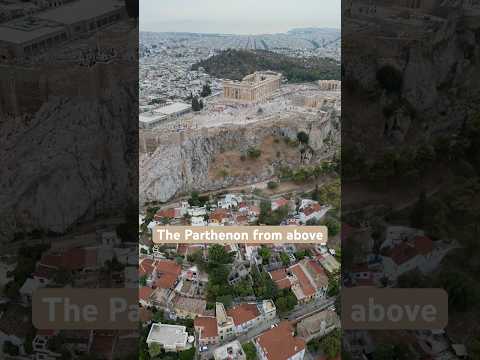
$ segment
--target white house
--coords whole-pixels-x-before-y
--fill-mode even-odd
[[[429,261],[434,254],[434,246],[432,240],[425,236],[416,236],[403,240],[400,242],[395,242],[389,247],[382,247],[381,249],[383,254],[382,259],[385,275],[391,279],[395,279],[399,276],[414,269],[422,269]]]
[[[242,201],[242,197],[234,194],[226,194],[224,199],[220,200],[217,204],[218,208],[229,209],[234,208],[239,206],[239,205]]]
[[[314,202],[304,207],[299,211],[300,221],[302,224],[306,224],[308,221],[313,220],[318,221],[322,220],[327,213],[330,209],[332,207],[325,205],[321,206],[318,202]]]
[[[153,344],[158,344],[167,352],[176,352],[186,350],[192,346],[189,342],[189,337],[185,326],[164,324],[160,323],[155,323],[151,326],[146,342],[149,347]]]
[[[205,221],[203,216],[192,216],[190,220],[191,222],[191,226],[207,226],[208,223]]]
[[[266,331],[256,338],[254,342],[256,347],[258,356],[260,360],[302,360],[305,355],[306,342],[302,339],[294,336],[294,330],[291,323],[287,321],[283,321],[278,326]]]
[[[202,206],[204,207],[192,207],[188,208],[187,212],[189,216],[194,217],[203,217],[207,214],[207,210],[206,207]]]

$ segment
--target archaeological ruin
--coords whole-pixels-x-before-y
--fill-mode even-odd
[[[321,91],[340,91],[341,89],[341,81],[335,80],[319,80],[318,83]]]
[[[260,71],[246,76],[240,81],[235,81],[227,80],[223,82],[223,98],[231,100],[252,102],[264,100],[270,96],[274,91],[280,88],[282,75],[278,73],[270,71]]]

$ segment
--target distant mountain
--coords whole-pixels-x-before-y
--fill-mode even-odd
[[[268,51],[262,50],[225,50],[217,55],[201,61],[192,66],[193,71],[202,66],[208,74],[217,78],[240,80],[245,76],[256,71],[267,70],[271,70],[281,72],[290,82],[298,82],[313,81],[323,79],[340,79],[340,65],[338,61],[330,58],[305,58],[291,57]]]

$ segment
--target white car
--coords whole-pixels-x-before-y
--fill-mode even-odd
[[[331,255],[334,256],[336,255],[336,253],[335,249],[331,248],[328,250]]]

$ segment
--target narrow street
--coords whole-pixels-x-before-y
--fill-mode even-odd
[[[271,328],[274,324],[278,324],[281,320],[288,320],[292,321],[307,317],[323,310],[335,304],[335,298],[328,298],[326,299],[318,299],[309,304],[303,305],[300,306],[288,313],[276,318],[261,325],[253,328],[247,332],[237,337],[228,341],[238,340],[242,344],[250,341]],[[221,345],[213,347],[209,346],[208,350],[199,354],[201,359],[209,359],[213,357],[214,350]],[[311,356],[306,354],[306,360]],[[222,345],[228,342],[227,340]]]
[[[292,321],[298,320],[302,318],[306,317],[320,311],[324,310],[329,307],[335,304],[335,298],[319,299],[308,304],[302,305],[296,310],[295,309],[286,316],[283,317],[284,319]]]

